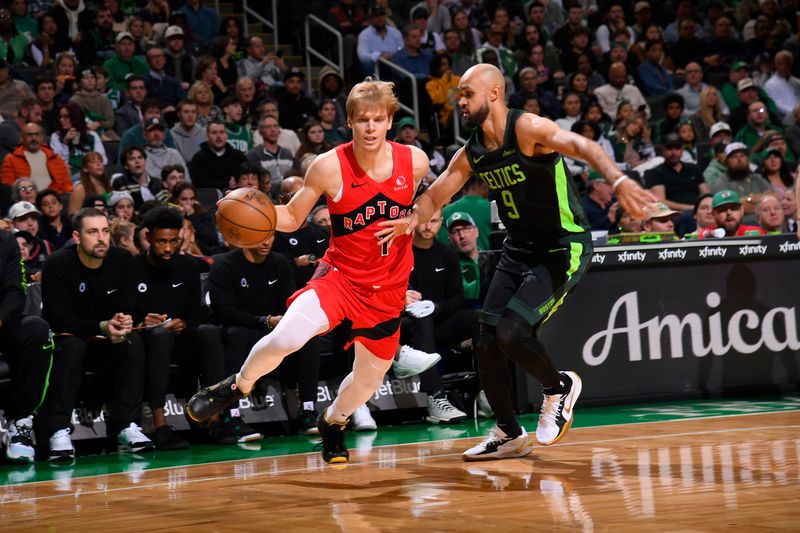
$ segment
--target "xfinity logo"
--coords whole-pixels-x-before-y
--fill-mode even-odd
[[[741,256],[746,256],[755,254],[762,255],[767,251],[767,245],[746,245],[739,248],[739,252]]]
[[[732,351],[744,354],[752,354],[762,348],[773,352],[794,351],[800,350],[800,341],[795,307],[777,307],[767,310],[740,309],[725,317],[717,310],[723,300],[717,292],[709,292],[704,300],[709,310],[701,314],[690,313],[682,317],[674,314],[653,317],[643,321],[639,313],[637,292],[633,291],[622,296],[613,305],[609,314],[606,330],[595,333],[587,340],[582,349],[582,358],[587,365],[598,366],[605,362],[614,346],[617,353],[627,353],[630,361],[657,360],[662,359],[662,344],[666,346],[669,358],[682,358],[684,354],[684,339],[687,335],[691,347],[689,353],[697,357],[704,357],[710,354],[720,356]]]
[[[800,252],[800,241],[793,243],[788,242],[790,241],[786,241],[778,246],[781,253],[796,252]]]
[[[629,261],[638,261],[640,262],[645,260],[647,253],[640,251],[634,252],[625,252],[618,254],[618,261],[621,263],[625,263]]]
[[[699,256],[703,258],[710,257],[725,257],[727,252],[727,248],[718,246],[712,247],[707,246],[699,250]]]
[[[687,253],[685,249],[664,249],[658,253],[659,260],[676,259],[684,259]]]
[[[606,255],[604,254],[593,254],[591,262],[597,264],[603,264],[606,257]]]

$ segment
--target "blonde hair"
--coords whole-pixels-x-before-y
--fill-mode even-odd
[[[115,246],[120,246],[123,238],[133,238],[135,232],[136,226],[131,222],[116,218],[110,222],[110,230],[112,242]]]
[[[374,80],[369,76],[363,82],[356,84],[350,92],[346,104],[346,109],[348,118],[352,118],[359,110],[366,109],[384,109],[390,119],[399,110],[399,103],[393,91],[394,83]]]
[[[721,102],[722,96],[719,90],[715,87],[709,85],[702,90],[700,96],[700,102],[698,114],[706,125],[708,127],[712,126],[713,124],[722,120]],[[716,91],[717,95],[717,102],[715,106],[711,107],[708,103],[708,94],[713,91]]]

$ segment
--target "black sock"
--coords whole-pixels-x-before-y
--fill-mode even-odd
[[[522,434],[522,430],[518,422],[515,419],[508,423],[497,423],[498,428],[504,432],[508,438],[514,438],[518,437]]]
[[[567,393],[571,389],[572,381],[568,375],[564,373],[559,373],[560,380],[556,383],[548,387],[543,387],[544,394],[548,395],[563,394]]]

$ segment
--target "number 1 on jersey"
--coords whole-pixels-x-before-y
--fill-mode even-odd
[[[388,256],[389,254],[389,244],[388,242],[384,242],[381,246],[381,256]]]
[[[519,219],[520,215],[515,205],[512,193],[508,190],[505,189],[501,191],[501,195],[503,202],[508,208],[507,214],[510,219]]]

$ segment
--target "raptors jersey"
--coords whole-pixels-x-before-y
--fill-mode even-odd
[[[394,289],[407,286],[408,280],[413,263],[410,235],[401,235],[388,247],[379,247],[375,233],[383,228],[376,223],[384,220],[401,218],[410,214],[415,190],[411,149],[405,145],[387,141],[392,146],[393,168],[392,176],[382,182],[376,182],[361,168],[355,158],[352,142],[335,147],[341,168],[342,188],[338,201],[328,197],[332,236],[330,246],[322,260],[340,271],[351,283],[371,289]]]

